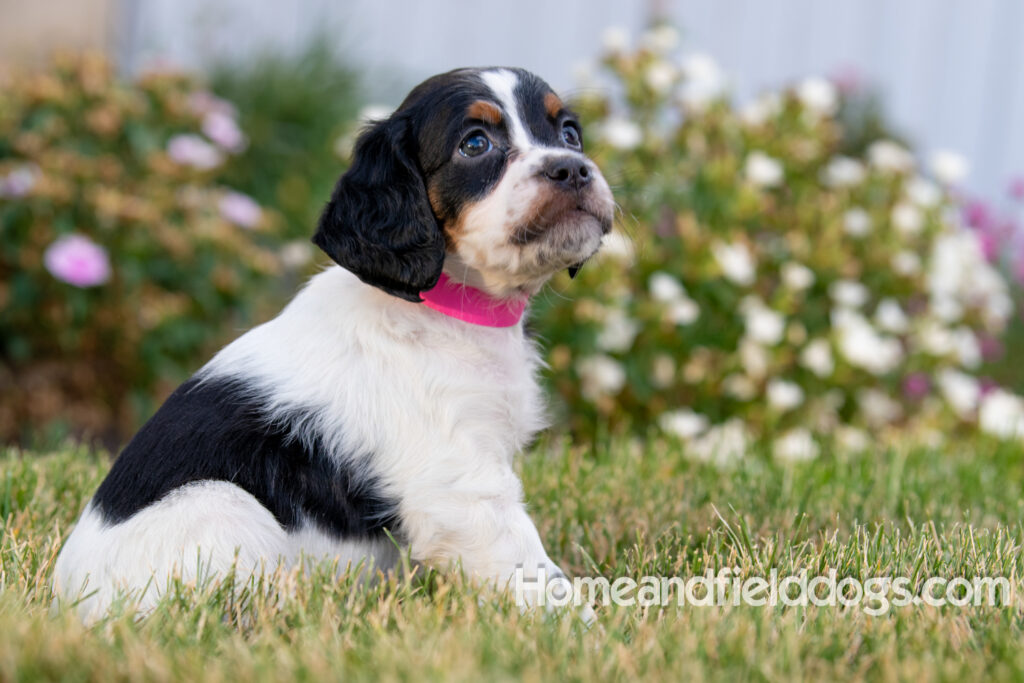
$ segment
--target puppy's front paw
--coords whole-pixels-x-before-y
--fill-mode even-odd
[[[582,596],[577,595],[574,590],[573,582],[556,565],[541,565],[532,571],[522,565],[518,565],[513,579],[516,603],[523,611],[536,608],[542,608],[548,613],[564,609],[574,609],[585,626],[590,627],[596,620],[596,614],[589,604],[582,602]]]

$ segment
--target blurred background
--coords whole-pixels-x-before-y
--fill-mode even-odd
[[[385,115],[422,78],[462,65],[516,65],[538,72],[584,114],[588,149],[606,171],[623,212],[602,256],[572,285],[558,278],[535,302],[532,317],[552,366],[547,378],[560,427],[589,438],[610,430],[659,431],[680,439],[698,458],[728,458],[758,441],[783,458],[816,457],[824,446],[861,447],[882,435],[946,439],[979,433],[1011,440],[1024,436],[1024,379],[1013,352],[1021,338],[1019,282],[1024,276],[1024,129],[1024,5],[1013,0],[835,1],[663,0],[490,3],[397,1],[59,0],[42,4],[0,0],[0,360],[0,441],[39,445],[73,436],[118,445],[172,388],[239,331],[273,314],[323,259],[307,243],[318,212],[341,171],[362,119]]]

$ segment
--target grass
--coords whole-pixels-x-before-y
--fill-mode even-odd
[[[588,630],[570,615],[520,614],[510,599],[476,587],[456,575],[398,575],[365,588],[321,574],[291,578],[293,590],[285,596],[258,591],[243,605],[229,588],[170,596],[146,621],[119,616],[87,629],[71,613],[50,611],[49,573],[61,540],[108,467],[106,456],[73,446],[55,453],[0,455],[0,680],[67,679],[223,680],[340,679],[493,680],[740,679],[907,680],[1020,679],[1024,672],[1024,617],[1017,607],[904,607],[873,618],[858,607],[740,607],[600,608],[597,626]],[[773,566],[783,575],[806,567],[813,575],[835,568],[841,577],[908,576],[917,586],[927,576],[1005,575],[1020,592],[1024,507],[1024,449],[981,442],[942,449],[894,448],[861,455],[828,454],[811,464],[783,465],[757,454],[728,470],[689,461],[671,444],[660,440],[618,439],[588,450],[558,442],[541,443],[523,462],[523,479],[532,511],[552,556],[573,574],[692,576],[710,567],[737,566],[744,576],[766,576]]]

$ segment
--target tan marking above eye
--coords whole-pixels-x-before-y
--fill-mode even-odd
[[[501,110],[494,104],[483,100],[477,100],[470,105],[467,111],[467,117],[481,120],[492,125],[497,125],[501,122],[502,118]]]
[[[550,118],[555,119],[564,107],[563,103],[557,95],[553,92],[548,92],[544,97],[544,105],[547,113]]]

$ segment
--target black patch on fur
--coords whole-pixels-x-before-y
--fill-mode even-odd
[[[383,536],[383,529],[397,529],[397,505],[378,494],[373,480],[339,465],[323,451],[319,437],[300,441],[296,426],[300,413],[270,422],[263,407],[263,400],[241,381],[214,377],[202,381],[192,378],[178,388],[126,446],[92,500],[108,524],[120,523],[179,487],[194,482],[215,480],[230,482],[251,493],[285,529],[292,530],[308,519],[323,531],[344,539]]]
[[[374,125],[362,134],[357,141],[352,166],[338,181],[330,201],[323,211],[313,242],[335,261],[365,282],[406,300],[420,302],[420,292],[432,288],[440,277],[445,254],[445,242],[441,228],[430,207],[423,178],[418,165],[416,147],[409,117],[400,113]]]

